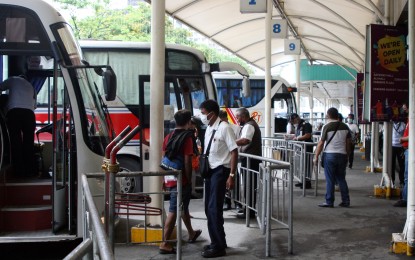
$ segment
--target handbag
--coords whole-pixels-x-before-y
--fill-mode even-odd
[[[209,156],[211,144],[214,136],[217,129],[213,130],[211,137],[206,150],[205,154],[200,155],[199,158],[199,171],[201,175],[202,178],[210,178],[211,176],[210,171],[209,160]],[[220,124],[222,121],[218,124],[220,125]]]
[[[335,135],[340,125],[340,122],[338,122],[337,126],[335,130],[335,131],[331,137],[327,142],[327,144],[325,146],[321,155],[321,167],[324,168],[325,154],[324,152],[326,148],[331,141]]]

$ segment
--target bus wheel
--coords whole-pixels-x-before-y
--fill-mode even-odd
[[[120,192],[123,193],[131,193],[142,192],[142,179],[141,175],[136,177],[123,177],[117,178],[117,180],[120,186]],[[118,157],[117,159],[119,163],[121,168],[121,172],[136,172],[140,170],[140,169],[138,161],[132,158],[126,157]]]

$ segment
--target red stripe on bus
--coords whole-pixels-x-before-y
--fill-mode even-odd
[[[230,119],[230,122],[233,124],[237,124],[237,121],[235,116],[232,111],[233,110],[229,108],[225,108],[227,112],[228,115],[228,119]]]

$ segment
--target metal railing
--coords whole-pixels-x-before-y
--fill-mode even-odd
[[[105,232],[100,216],[96,207],[88,184],[87,177],[84,173],[81,180],[82,184],[82,200],[84,212],[83,226],[83,242],[79,245],[68,255],[64,259],[66,260],[79,259],[85,256],[88,259],[95,259],[97,255],[101,259],[106,260],[115,259],[113,252],[108,239]],[[100,174],[104,177],[102,173]]]
[[[288,230],[288,252],[293,253],[293,224],[292,220],[293,204],[293,188],[292,190],[293,176],[291,173],[291,163],[283,161],[244,153],[239,153],[240,159],[246,160],[246,164],[239,164],[236,182],[238,187],[232,192],[232,199],[245,207],[246,225],[248,228],[250,224],[250,211],[256,212],[256,219],[261,230],[266,239],[266,257],[270,256],[271,252],[271,236],[272,230]],[[258,169],[252,169],[251,164],[253,160],[257,160],[261,162]],[[271,221],[276,222],[279,228],[273,229],[272,227]]]
[[[139,130],[139,126],[130,131],[129,125],[106,147],[104,161],[102,168],[105,173],[87,173],[82,175],[82,197],[84,217],[83,222],[83,235],[84,241],[69,254],[65,259],[78,259],[84,256],[89,259],[114,259],[114,248],[115,226],[114,226],[116,211],[120,214],[126,215],[128,224],[130,215],[144,215],[145,224],[147,215],[159,215],[161,218],[163,236],[161,241],[151,241],[151,243],[167,241],[164,235],[164,223],[163,219],[164,203],[164,195],[175,192],[177,195],[177,217],[176,221],[177,225],[177,259],[181,259],[181,249],[182,237],[181,232],[182,176],[181,171],[143,172],[136,172],[120,173],[120,169],[116,159],[116,154]],[[177,191],[165,192],[161,191],[159,192],[127,194],[116,194],[115,190],[116,182],[116,177],[129,177],[131,178],[138,177],[163,176],[174,175],[177,179]],[[105,179],[104,200],[104,225],[103,225],[89,187],[88,178]],[[162,195],[163,200],[161,209],[147,206],[151,201],[150,195],[156,194]],[[147,242],[147,225],[144,226],[144,242]],[[126,213],[121,211],[126,209]]]
[[[262,138],[263,156],[267,158],[271,158],[287,162],[292,163],[293,167],[293,171],[292,172],[294,180],[301,182],[303,186],[303,196],[306,196],[306,185],[307,181],[314,182],[314,196],[317,196],[318,186],[318,176],[320,171],[320,167],[315,168],[313,164],[314,152],[314,148],[318,143],[287,140],[283,138],[284,135],[276,135],[276,137],[266,137]]]

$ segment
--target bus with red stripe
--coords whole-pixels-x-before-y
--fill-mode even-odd
[[[111,41],[80,41],[81,47],[87,61],[91,63],[102,62],[110,64],[117,76],[117,97],[114,101],[106,102],[114,130],[116,134],[120,133],[127,124],[141,126],[141,132],[130,141],[124,148],[119,151],[117,159],[124,169],[137,171],[148,169],[148,157],[150,126],[150,87],[150,43]],[[241,65],[231,62],[209,63],[202,52],[190,47],[174,44],[166,44],[165,53],[164,115],[164,129],[166,134],[170,131],[174,113],[180,109],[188,109],[195,115],[200,114],[199,105],[206,99],[217,99],[216,89],[212,77],[212,71],[233,71],[239,73],[247,83],[248,73]],[[136,186],[140,191],[143,185],[139,179],[130,184]],[[245,85],[244,92],[248,93],[249,85]]]
[[[248,109],[252,118],[257,122],[262,131],[262,135],[264,136],[264,131],[265,95],[265,80],[264,76],[249,76],[250,86],[250,95],[246,96],[242,95],[243,90],[242,83],[244,78],[238,75],[225,72],[216,72],[212,74],[214,79],[218,95],[217,99],[220,106],[227,111],[229,123],[238,124],[234,114],[237,108],[244,107]],[[274,116],[273,120],[271,122],[271,133],[277,133],[286,132],[287,119],[290,114],[297,111],[294,93],[296,92],[296,88],[290,86],[290,85],[284,78],[277,76],[273,76],[271,80],[271,100],[272,98],[271,106]]]

